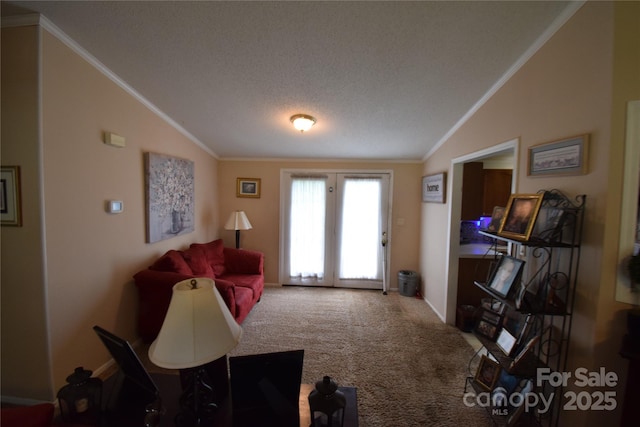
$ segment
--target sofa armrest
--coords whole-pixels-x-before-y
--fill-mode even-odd
[[[138,333],[145,342],[149,342],[156,338],[162,325],[172,297],[172,288],[178,282],[192,278],[194,276],[181,273],[151,270],[147,269],[140,272],[134,275],[135,284],[138,289],[139,301],[138,326]]]
[[[235,291],[235,287],[236,285],[232,282],[227,280],[216,278],[214,280],[216,288],[220,294],[233,317],[235,318],[236,314]]]
[[[224,253],[225,273],[248,274],[263,274],[264,262],[264,254],[260,252],[242,249],[224,247]]]

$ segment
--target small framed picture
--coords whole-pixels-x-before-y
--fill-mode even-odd
[[[500,365],[486,356],[487,355],[482,355],[475,377],[475,382],[480,385],[484,388],[488,390],[492,390],[496,383],[501,371]]]
[[[542,241],[552,243],[558,242],[562,240],[562,234],[564,222],[564,209],[553,207],[542,207],[539,211],[535,222],[531,237],[532,240]]]
[[[501,322],[501,316],[498,314],[494,312],[488,310],[484,310],[481,316],[481,319],[495,325],[499,325]]]
[[[260,198],[261,190],[261,178],[237,178],[236,196],[239,197],[256,198]]]
[[[505,355],[510,356],[515,346],[516,342],[516,338],[507,331],[506,328],[503,328],[498,336],[496,343],[498,347],[502,350]]]
[[[0,214],[2,226],[22,226],[21,197],[20,170],[20,166],[2,166],[0,176]]]
[[[525,263],[525,261],[509,256],[503,255],[500,259],[499,263],[493,275],[488,283],[488,287],[497,294],[503,298],[507,298],[511,289],[515,283],[519,280],[522,267]]]
[[[512,194],[509,199],[506,210],[498,231],[498,235],[518,240],[527,241],[531,235],[543,198],[543,194]]]
[[[446,172],[436,174],[422,177],[422,202],[445,203],[446,176]]]
[[[492,213],[491,219],[487,227],[487,231],[497,233],[499,230],[501,222],[504,216],[505,207],[495,206]]]
[[[516,367],[525,357],[530,352],[534,351],[536,346],[540,340],[540,335],[535,335],[526,343],[514,358],[510,366],[510,370]]]
[[[484,320],[480,320],[476,327],[476,332],[494,341],[495,341],[498,331],[498,326],[490,323]]]

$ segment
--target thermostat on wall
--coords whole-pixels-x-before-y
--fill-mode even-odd
[[[122,213],[123,211],[123,201],[114,200],[110,200],[106,202],[106,211],[109,213]]]

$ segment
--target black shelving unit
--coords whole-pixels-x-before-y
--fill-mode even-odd
[[[487,409],[495,425],[525,425],[558,426],[563,391],[561,386],[554,388],[545,383],[541,388],[536,383],[538,368],[546,368],[556,372],[566,372],[570,336],[577,281],[586,195],[579,195],[571,199],[558,190],[541,190],[542,200],[538,221],[545,214],[553,213],[562,219],[550,229],[539,229],[537,234],[526,241],[516,240],[497,233],[480,232],[497,246],[499,242],[510,242],[512,256],[525,260],[525,268],[517,288],[525,290],[518,299],[513,292],[504,297],[493,290],[481,279],[473,283],[483,290],[491,301],[491,309],[497,301],[503,314],[510,311],[519,315],[528,315],[534,322],[525,341],[520,342],[514,354],[506,355],[493,339],[474,332],[483,347],[500,366],[504,374],[521,380],[533,380],[533,393],[544,393],[546,397],[553,393],[554,401],[547,412],[535,410],[512,417],[492,405]],[[475,381],[472,371],[465,384],[465,393],[470,389],[477,393],[487,390]],[[521,353],[531,340],[528,352]],[[474,357],[480,356],[480,350]]]

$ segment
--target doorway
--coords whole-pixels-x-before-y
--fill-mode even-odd
[[[471,162],[476,162],[507,155],[513,157],[513,164],[511,188],[511,193],[515,192],[517,185],[517,166],[519,139],[514,139],[504,143],[457,158],[452,159],[452,167],[450,192],[449,196],[451,201],[449,208],[449,254],[446,273],[447,281],[447,286],[445,312],[445,321],[449,324],[455,324],[457,301],[459,252],[460,248],[460,227],[463,193],[463,186],[464,164]]]
[[[280,283],[295,285],[382,289],[385,258],[381,242],[383,233],[387,233],[389,217],[390,172],[282,171],[281,182]]]

